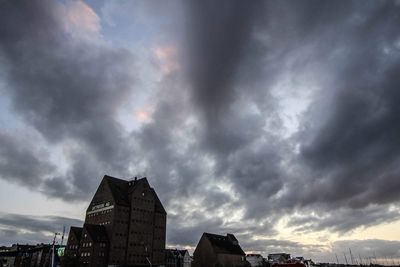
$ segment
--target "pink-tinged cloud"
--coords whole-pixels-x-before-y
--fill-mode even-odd
[[[65,26],[67,31],[74,37],[82,39],[91,40],[96,39],[100,37],[101,28],[100,19],[94,10],[84,2],[79,0],[73,1],[72,0],[66,2],[64,6],[62,6],[63,13],[65,14]]]
[[[136,111],[134,117],[135,115],[136,120],[142,123],[146,123],[151,121],[152,120],[151,116],[151,112],[146,110],[138,110]]]
[[[170,74],[175,71],[179,69],[179,64],[176,57],[177,57],[177,50],[175,46],[170,45],[168,46],[162,46],[156,47],[153,51],[155,57],[157,61],[158,65],[160,69],[163,74]]]

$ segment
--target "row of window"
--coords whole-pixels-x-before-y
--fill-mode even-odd
[[[152,235],[152,232],[143,232],[132,231],[129,233],[133,234],[144,235]]]
[[[126,224],[129,222],[126,221],[118,220],[113,221],[117,224]]]
[[[153,203],[153,200],[149,200],[141,198],[135,197],[134,196],[134,200],[136,200],[142,202],[149,203]]]
[[[128,235],[124,233],[115,233],[115,237],[116,236],[126,237]]]
[[[128,213],[129,213],[129,209],[117,208],[117,212]]]
[[[84,243],[83,242],[82,247],[91,247],[92,245],[92,243],[90,242],[88,243]]]
[[[109,209],[104,211],[103,211],[90,214],[87,215],[87,217],[95,217],[93,216],[103,215],[111,212],[112,210],[113,209]]]
[[[99,225],[109,225],[110,223],[110,221],[105,222],[99,223]]]
[[[131,246],[138,247],[142,247],[146,246],[142,243],[136,243],[132,242],[128,245],[130,246],[133,247]]]
[[[151,210],[139,208],[132,208],[133,211],[144,212],[151,213],[155,213]]]
[[[69,249],[78,249],[78,245],[71,245],[70,244]]]
[[[89,257],[90,256],[90,252],[82,252],[81,255],[81,257]]]
[[[153,224],[153,221],[147,220],[133,219],[132,218],[132,222],[141,223],[149,224]]]

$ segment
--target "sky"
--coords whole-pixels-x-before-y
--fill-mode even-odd
[[[179,0],[159,1],[0,0],[0,244],[51,242],[53,233],[71,225],[80,226],[91,197],[105,174],[126,179],[146,176],[167,210],[167,247],[194,249],[203,232],[224,234],[233,232],[246,252],[261,253],[286,252],[320,261],[336,262],[335,253],[342,264],[350,248],[357,259],[368,263],[372,257],[385,264],[400,262],[400,90],[400,1],[299,1]]]

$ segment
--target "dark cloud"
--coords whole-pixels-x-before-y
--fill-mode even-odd
[[[131,92],[133,81],[133,62],[131,53],[124,49],[112,48],[99,39],[100,33],[93,32],[84,33],[86,39],[75,35],[68,30],[68,25],[76,22],[69,20],[68,9],[81,2],[68,2],[64,4],[51,1],[2,1],[0,15],[0,55],[3,63],[1,68],[5,70],[6,84],[5,90],[11,99],[11,105],[14,111],[18,113],[44,137],[49,146],[54,146],[67,141],[71,141],[69,152],[73,162],[67,176],[62,179],[52,176],[45,184],[50,187],[49,194],[55,196],[69,187],[68,194],[61,194],[62,197],[71,196],[83,198],[79,191],[86,191],[95,187],[94,183],[106,172],[116,172],[124,175],[128,156],[128,142],[124,139],[122,126],[116,121],[117,110],[126,100]],[[80,173],[74,168],[90,162],[91,158],[95,158],[96,164],[102,164],[101,170]],[[83,8],[81,16],[90,16],[86,20],[95,19],[92,14]],[[34,178],[30,175],[18,176],[29,184],[29,180]],[[91,32],[93,25],[78,24],[81,30],[87,27]],[[87,163],[79,162],[75,156],[89,158]],[[40,166],[25,165],[26,169],[32,167],[33,175]],[[88,174],[93,176],[82,176]]]
[[[361,227],[368,227],[399,219],[398,208],[400,190],[398,144],[399,93],[397,89],[399,66],[399,5],[394,2],[362,1],[338,2],[316,1],[274,1],[266,2],[212,1],[173,3],[183,9],[164,8],[156,3],[140,4],[135,12],[153,19],[151,34],[157,35],[156,27],[160,27],[160,40],[176,41],[178,69],[162,76],[153,86],[157,88],[151,98],[151,119],[130,133],[115,119],[133,92],[136,79],[131,51],[114,47],[102,40],[100,34],[77,36],[68,31],[62,18],[63,3],[47,1],[2,1],[0,11],[0,54],[6,94],[14,111],[44,139],[40,141],[48,147],[63,146],[67,169],[60,174],[50,156],[40,157],[42,151],[8,134],[0,134],[1,178],[31,185],[38,182],[43,193],[53,197],[85,199],[95,188],[104,173],[124,177],[134,176],[131,171],[147,175],[169,212],[168,243],[175,245],[195,245],[203,231],[222,233],[235,232],[247,250],[266,252],[290,250],[300,254],[311,250],[315,255],[328,248],[321,246],[309,246],[288,240],[275,240],[277,222],[285,216],[289,217],[289,226],[299,233],[325,230],[342,234]],[[144,38],[147,28],[141,28],[140,38]],[[25,161],[25,166],[18,168],[17,161]],[[183,35],[177,25],[186,25]]]
[[[187,3],[187,35],[188,43],[187,47],[189,80],[193,88],[193,95],[195,102],[199,105],[201,112],[205,113],[206,120],[219,122],[218,118],[221,112],[225,112],[229,105],[234,99],[234,84],[237,70],[242,58],[245,56],[247,46],[250,40],[253,26],[257,18],[257,10],[262,3],[259,1],[254,1],[247,3],[236,1],[221,1],[217,4],[212,1],[205,1],[201,2],[193,1]],[[208,126],[211,128],[215,124]]]
[[[50,174],[54,171],[55,167],[46,161],[46,155],[45,151],[39,152],[41,151],[33,146],[20,146],[20,143],[24,141],[28,136],[22,136],[18,138],[5,133],[0,133],[0,172],[3,179],[11,180],[21,183],[19,184],[27,183],[28,186],[32,187],[36,186],[43,176]]]
[[[51,243],[54,237],[54,233],[62,233],[64,225],[66,228],[66,232],[65,236],[67,236],[69,227],[83,224],[82,221],[65,217],[55,216],[34,216],[6,213],[0,213],[0,241],[2,245],[9,245],[17,243],[24,244]]]
[[[295,227],[295,231],[297,232],[306,234],[315,231],[327,230],[344,234],[358,228],[366,228],[374,225],[391,222],[398,220],[400,216],[400,212],[398,210],[391,208],[386,208],[379,206],[371,206],[356,210],[354,209],[342,208],[338,209],[333,212],[328,212],[324,211],[317,213],[319,215],[292,216],[288,225]]]
[[[378,4],[372,13],[368,16],[359,18],[360,22],[354,22],[334,44],[343,51],[335,60],[338,69],[332,74],[334,82],[326,85],[324,90],[331,90],[337,92],[329,106],[322,107],[317,104],[312,106],[310,117],[304,118],[313,121],[316,116],[320,117],[321,108],[325,110],[326,116],[321,126],[306,128],[302,134],[309,137],[304,138],[301,155],[305,161],[313,170],[318,178],[310,188],[320,195],[312,199],[307,188],[303,199],[304,203],[317,202],[324,202],[336,205],[343,203],[344,205],[358,208],[367,206],[371,204],[384,204],[398,201],[399,183],[397,166],[399,161],[398,154],[399,148],[395,140],[400,131],[396,121],[400,111],[397,104],[399,97],[397,88],[399,67],[397,41],[394,37],[399,35],[399,29],[395,26],[400,22],[398,17],[399,7],[393,3]]]

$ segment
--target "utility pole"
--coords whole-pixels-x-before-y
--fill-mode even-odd
[[[60,235],[60,233],[56,233],[58,232],[54,233],[54,237],[52,245],[52,254],[51,263],[51,267],[54,267],[55,255],[55,244],[56,236],[59,235]]]
[[[148,250],[147,245],[145,245],[146,259],[148,262],[150,266],[151,267],[152,267],[152,264],[148,256],[148,252],[147,254]]]
[[[63,226],[63,232],[61,242],[61,247],[63,244],[65,233],[66,228],[67,227]]]

